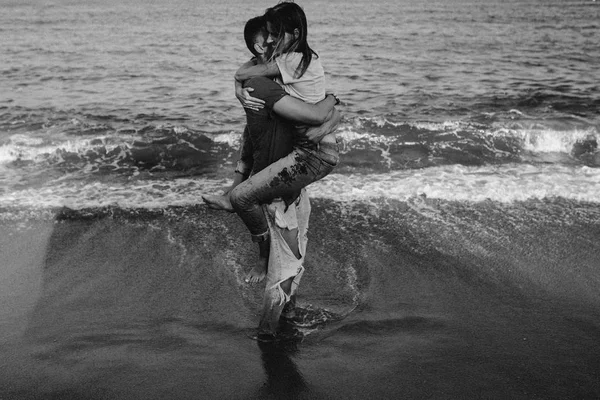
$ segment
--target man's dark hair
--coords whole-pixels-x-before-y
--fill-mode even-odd
[[[245,26],[244,31],[244,37],[247,47],[254,56],[259,56],[254,48],[254,44],[256,36],[261,33],[266,37],[266,21],[264,16],[259,16],[248,20]]]

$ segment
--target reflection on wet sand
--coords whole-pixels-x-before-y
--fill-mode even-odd
[[[283,340],[281,341],[264,342],[258,341],[258,346],[261,352],[261,358],[264,370],[267,377],[266,381],[259,392],[259,398],[288,399],[302,398],[308,395],[308,387],[304,377],[292,358],[299,353],[298,345],[300,340]]]

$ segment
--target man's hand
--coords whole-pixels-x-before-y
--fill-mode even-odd
[[[244,108],[250,109],[256,111],[260,110],[260,109],[264,108],[265,101],[261,99],[253,97],[250,94],[254,89],[250,87],[243,88],[240,82],[236,81],[235,88],[235,93],[237,98],[240,102]]]

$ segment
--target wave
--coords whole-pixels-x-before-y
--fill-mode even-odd
[[[448,164],[476,165],[535,161],[535,157],[541,156],[542,160],[545,153],[556,153],[565,156],[561,161],[568,162],[575,160],[591,165],[598,165],[594,155],[597,151],[600,134],[595,127],[570,127],[547,125],[539,122],[533,123],[524,121],[478,123],[462,121],[397,123],[381,117],[377,118],[360,118],[341,128],[339,134],[345,139],[348,152],[363,150],[369,152],[380,151],[387,165],[396,169],[406,166],[411,157],[403,157],[403,153],[417,152],[421,157],[421,166]],[[519,110],[511,110],[511,114],[522,115]]]
[[[485,124],[461,121],[396,123],[383,117],[370,118],[357,118],[343,122],[337,130],[343,141],[343,168],[349,172],[360,170],[373,172],[437,166],[450,164],[479,165],[522,162],[579,163],[590,166],[600,166],[598,147],[600,135],[595,127],[567,128],[520,122]],[[65,169],[77,169],[91,173],[115,170],[125,173],[152,169],[214,171],[232,164],[239,149],[241,127],[232,130],[208,132],[179,125],[149,125],[122,127],[116,130],[104,121],[97,123],[61,118],[57,124],[26,123],[18,120],[12,123],[26,125],[3,139],[0,148],[0,164],[24,162]]]
[[[336,134],[342,139],[340,164],[332,175],[310,187],[313,197],[330,198],[338,201],[405,200],[422,196],[439,199],[476,202],[488,200],[507,202],[559,197],[581,201],[598,202],[599,194],[600,168],[599,133],[596,127],[533,122],[519,110],[510,110],[515,119],[508,122],[492,118],[485,122],[450,120],[439,122],[426,121],[396,122],[383,116],[348,119],[342,122]],[[108,114],[92,117],[63,112],[51,113],[47,110],[29,114],[21,112],[0,114],[0,124],[4,132],[0,137],[0,207],[38,209],[62,207],[82,208],[108,206],[156,208],[200,203],[202,194],[212,193],[228,185],[239,152],[241,126],[235,120],[228,123],[238,128],[212,131],[167,123],[155,125],[142,116],[134,121]]]

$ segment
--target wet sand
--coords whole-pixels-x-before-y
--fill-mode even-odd
[[[570,223],[557,230],[552,219],[539,219],[540,207],[526,207],[507,213],[503,205],[471,210],[467,219],[462,208],[441,204],[436,209],[464,219],[452,226],[414,213],[402,205],[394,211],[365,214],[361,206],[349,212],[316,200],[312,222],[307,273],[300,294],[300,305],[343,312],[354,310],[341,321],[328,320],[301,340],[264,344],[248,338],[257,324],[262,288],[242,284],[243,272],[255,254],[235,216],[194,208],[158,212],[117,210],[57,214],[55,221],[30,220],[3,222],[0,242],[3,259],[0,284],[0,399],[187,399],[210,398],[236,399],[491,398],[534,399],[597,398],[600,394],[600,358],[599,295],[592,289],[598,279],[595,237],[598,225],[589,218],[596,210],[575,209]],[[478,230],[474,220],[491,227],[489,231]],[[506,225],[518,215],[527,223]]]

